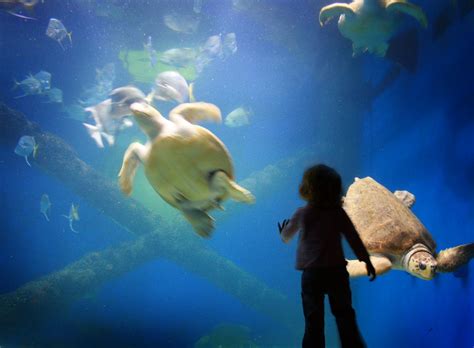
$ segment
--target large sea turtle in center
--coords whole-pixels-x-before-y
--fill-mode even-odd
[[[406,191],[397,191],[393,193],[369,177],[362,179],[357,179],[348,189],[343,206],[353,223],[369,253],[377,274],[381,274],[393,269],[403,270],[415,276],[425,280],[432,280],[437,272],[452,272],[461,266],[467,264],[474,256],[474,243],[466,244],[436,252],[436,244],[431,235],[425,227],[410,210],[415,201],[415,196]],[[355,277],[367,274],[365,263],[355,260],[349,260],[347,267],[350,276]]]
[[[249,191],[234,182],[234,171],[230,154],[221,140],[208,130],[195,124],[203,120],[221,122],[221,113],[218,107],[208,103],[182,103],[170,111],[168,120],[164,117],[151,105],[144,103],[133,103],[130,107],[136,121],[149,138],[149,142],[145,145],[135,142],[130,145],[124,155],[122,167],[119,173],[119,182],[121,190],[128,195],[132,192],[133,181],[139,162],[143,163],[146,177],[153,188],[167,203],[180,210],[200,236],[209,237],[214,229],[214,219],[208,215],[208,211],[215,208],[221,208],[220,203],[227,198],[246,203],[253,203],[255,199]]]

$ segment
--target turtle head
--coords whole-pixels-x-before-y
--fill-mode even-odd
[[[164,117],[160,113],[159,111],[152,106],[144,102],[136,102],[132,104],[131,103],[130,107],[135,119],[139,125],[142,130],[147,134],[150,139],[152,139],[156,137],[162,129]]]
[[[421,244],[416,244],[410,249],[404,257],[402,262],[405,269],[411,274],[415,276],[424,280],[429,280],[433,279],[436,274],[437,262],[432,253],[425,245]]]

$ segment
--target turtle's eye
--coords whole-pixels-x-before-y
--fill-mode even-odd
[[[420,262],[419,265],[420,270],[425,270],[426,268],[426,264],[424,262]]]

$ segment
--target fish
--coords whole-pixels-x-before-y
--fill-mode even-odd
[[[197,56],[197,51],[192,48],[174,48],[166,51],[162,53],[159,59],[162,62],[166,64],[178,67],[183,67],[193,64]]]
[[[65,48],[62,43],[62,42],[67,36],[69,39],[69,41],[72,47],[72,32],[67,32],[67,31],[64,25],[60,20],[54,18],[50,18],[48,26],[46,30],[46,35],[59,43],[63,50],[65,50]]]
[[[62,216],[69,220],[69,226],[71,231],[77,233],[79,232],[75,230],[73,226],[73,222],[75,221],[79,221],[80,220],[79,213],[78,208],[79,210],[79,206],[75,206],[72,202],[68,216],[63,214]]]
[[[36,20],[36,18],[31,17],[23,15],[19,13],[18,12],[23,8],[27,10],[32,10],[34,7],[39,1],[40,0],[0,0],[0,9],[4,10],[11,15],[15,16],[22,19],[31,20]]]
[[[202,6],[202,0],[194,0],[193,5],[193,11],[198,14],[201,12]]]
[[[95,141],[98,147],[103,148],[104,146],[102,139],[103,137],[111,147],[115,142],[115,136],[118,132],[133,126],[133,122],[125,117],[131,114],[130,105],[136,102],[146,102],[146,97],[138,88],[131,86],[126,86],[115,89],[110,93],[109,98],[94,106],[86,108],[85,111],[90,112],[96,124],[94,125],[83,123],[92,139]]]
[[[250,124],[250,118],[253,114],[252,110],[248,108],[242,106],[235,109],[228,114],[225,118],[225,119],[224,123],[229,127],[238,127],[245,126]]]
[[[214,35],[209,37],[201,48],[199,53],[195,61],[195,67],[198,73],[202,72],[204,68],[214,60],[218,58],[222,60],[226,59],[230,56],[236,53],[237,49],[236,33],[228,33],[222,39],[222,34]]]
[[[17,98],[21,98],[30,95],[37,95],[42,93],[41,82],[35,78],[35,77],[30,74],[25,79],[18,83],[15,79],[13,89],[20,87],[24,94],[15,97],[17,100]]]
[[[62,103],[63,101],[63,93],[61,89],[55,88],[53,88],[46,91],[45,94],[49,99],[49,101],[47,102],[54,103]]]
[[[40,202],[40,211],[45,217],[48,222],[50,221],[49,216],[51,208],[51,203],[48,195],[46,194],[42,194]]]
[[[164,15],[163,19],[164,23],[168,28],[172,30],[180,33],[191,34],[196,32],[200,23],[200,17],[193,15],[183,15],[175,13]]]
[[[112,85],[114,80],[116,76],[115,71],[115,64],[113,63],[107,63],[102,69],[96,68],[96,81],[98,85]],[[110,89],[106,92],[110,91],[111,87]]]
[[[139,89],[133,86],[125,86],[114,89],[109,95],[112,102],[111,112],[118,117],[122,117],[131,114],[129,107],[133,103],[137,102],[141,103],[146,102],[146,97],[144,93]]]
[[[188,84],[184,77],[180,73],[176,71],[166,71],[161,73],[156,77],[155,81],[155,85],[152,92],[147,97],[147,101],[151,103],[151,100],[155,99],[163,101],[175,101],[181,103],[188,101],[190,98],[190,89]]]
[[[41,70],[41,71],[34,75],[33,77],[40,83],[42,92],[49,90],[51,87],[51,77],[52,77],[51,73]]]
[[[236,53],[237,51],[237,47],[236,34],[234,33],[229,33],[227,34],[226,34],[223,40],[222,49],[223,47],[223,54],[224,58],[226,58]]]
[[[31,167],[31,165],[29,161],[28,160],[28,156],[33,155],[33,158],[36,158],[38,148],[38,144],[36,144],[36,142],[33,136],[29,136],[25,135],[20,138],[17,145],[14,150],[14,153],[20,156],[25,158],[27,165]]]
[[[158,55],[155,49],[153,49],[152,41],[152,37],[150,36],[149,35],[147,41],[144,45],[144,48],[147,53],[152,67],[155,67],[158,59]]]

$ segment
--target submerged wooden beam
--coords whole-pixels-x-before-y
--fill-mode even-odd
[[[13,149],[21,135],[33,135],[39,146],[36,158],[31,160],[32,164],[57,179],[103,213],[113,219],[139,239],[98,252],[88,254],[63,269],[26,284],[15,291],[0,296],[0,334],[26,326],[26,323],[37,323],[62,311],[75,301],[113,279],[117,278],[145,263],[161,256],[206,279],[252,308],[271,317],[289,328],[294,329],[299,325],[299,307],[276,290],[271,289],[262,282],[207,246],[194,234],[159,221],[159,217],[132,199],[125,199],[121,194],[116,184],[107,180],[91,167],[81,160],[70,146],[59,137],[41,130],[39,126],[27,120],[24,115],[0,104],[0,146]]]

